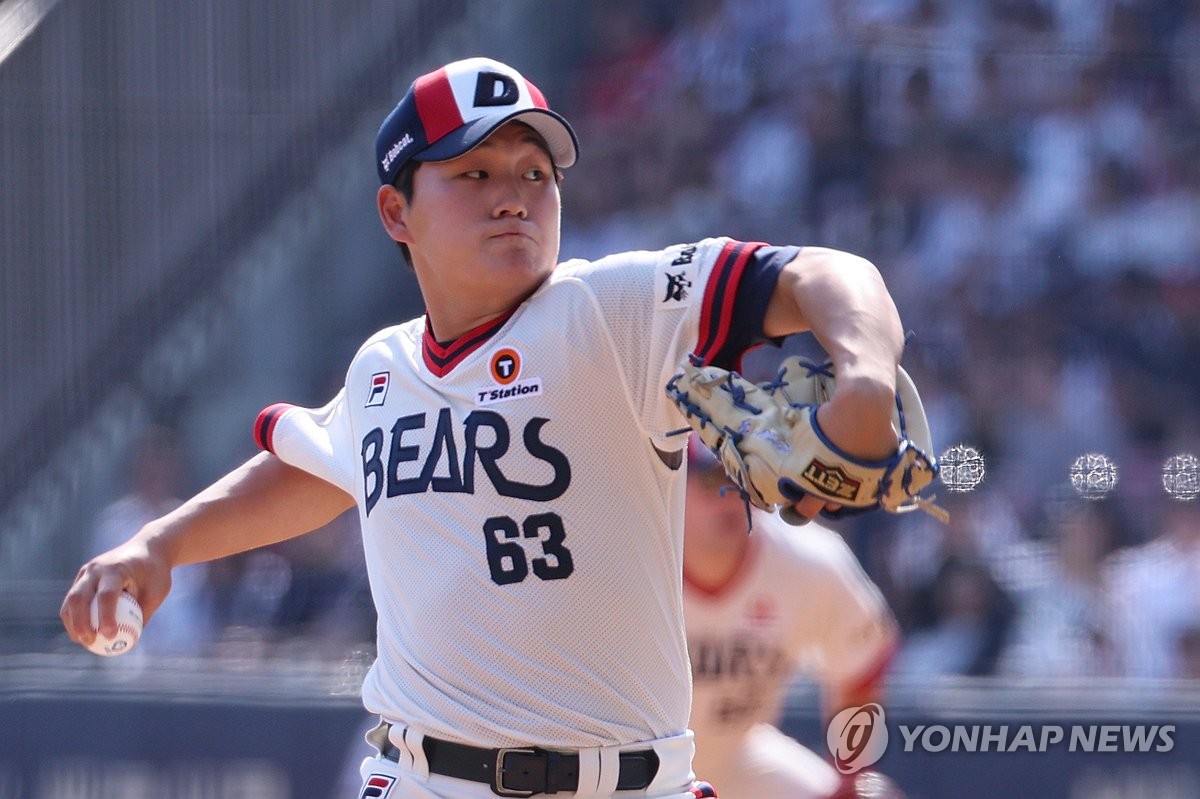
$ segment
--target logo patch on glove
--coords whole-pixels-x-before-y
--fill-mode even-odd
[[[817,459],[813,459],[802,472],[804,478],[808,480],[825,492],[834,497],[851,501],[855,500],[861,487],[861,482],[850,478],[842,468],[836,465],[832,466],[823,463]]]

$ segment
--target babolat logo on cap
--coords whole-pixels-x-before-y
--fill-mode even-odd
[[[852,479],[844,472],[840,466],[831,466],[823,463],[817,459],[813,459],[803,471],[802,476],[829,494],[845,500],[855,500],[862,483]]]
[[[384,170],[389,170],[392,164],[403,150],[414,142],[414,140],[410,133],[406,132],[403,137],[393,144],[382,160],[382,166]]]

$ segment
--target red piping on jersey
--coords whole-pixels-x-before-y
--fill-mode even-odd
[[[464,359],[491,338],[511,317],[515,312],[516,308],[494,319],[488,321],[468,331],[445,345],[438,343],[434,337],[427,314],[425,330],[422,339],[422,355],[425,364],[436,377],[443,377],[451,371]]]
[[[706,365],[720,352],[728,338],[738,287],[746,266],[752,254],[764,244],[760,242],[747,243],[732,241],[725,245],[714,268],[714,273],[707,282],[699,329],[697,355]]]
[[[683,580],[685,587],[697,593],[705,599],[714,600],[731,592],[746,579],[751,571],[751,567],[754,561],[758,556],[761,546],[757,537],[750,535],[748,543],[736,567],[727,579],[720,585],[709,587],[698,583],[689,573],[685,561],[683,571]]]
[[[277,423],[284,413],[294,406],[287,403],[275,403],[262,410],[256,420],[254,428],[254,435],[256,443],[260,449],[274,454],[272,438]]]

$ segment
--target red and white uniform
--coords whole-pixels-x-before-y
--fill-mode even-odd
[[[423,317],[379,332],[365,343],[350,365],[343,390],[323,409],[275,405],[260,414],[256,433],[261,445],[284,460],[343,488],[357,499],[368,572],[378,616],[377,659],[363,685],[364,705],[390,722],[442,738],[487,747],[531,745],[580,749],[679,738],[690,756],[690,686],[681,594],[684,475],[655,452],[678,453],[687,437],[667,435],[686,426],[663,389],[690,351],[714,362],[734,360],[759,337],[767,301],[780,269],[798,251],[711,238],[697,244],[562,263],[531,298],[507,315],[443,345],[433,341]],[[688,785],[688,762],[670,756],[654,785]]]
[[[715,786],[723,799],[742,799],[830,797],[839,789],[839,775],[827,761],[776,729],[790,684],[803,671],[827,689],[845,690],[876,678],[893,653],[897,634],[891,611],[841,536],[812,522],[803,528],[791,527],[776,516],[755,512],[749,549],[733,577],[717,590],[706,590],[684,578],[685,615],[693,672],[693,710],[690,723],[696,742],[695,771]]]

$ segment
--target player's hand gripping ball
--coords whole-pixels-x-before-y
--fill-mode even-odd
[[[99,613],[98,598],[94,597],[90,609],[90,622],[93,629],[97,631],[95,638],[87,648],[95,654],[103,656],[117,656],[125,654],[133,648],[139,640],[143,627],[143,611],[136,598],[126,590],[119,595],[116,610],[116,620],[118,627],[117,634],[111,638],[99,632]]]
[[[898,432],[896,452],[889,458],[878,461],[861,460],[839,449],[823,434],[816,421],[817,406],[833,397],[835,384],[832,366],[792,357],[784,360],[775,380],[758,385],[731,371],[686,361],[665,388],[694,431],[722,463],[727,474],[749,503],[769,512],[779,508],[781,517],[795,525],[806,522],[791,506],[809,494],[841,506],[842,511],[822,514],[836,517],[840,512],[880,509],[895,513],[921,509],[946,522],[948,514],[921,494],[939,474],[924,408],[914,383],[905,371],[898,367],[893,425]]]

